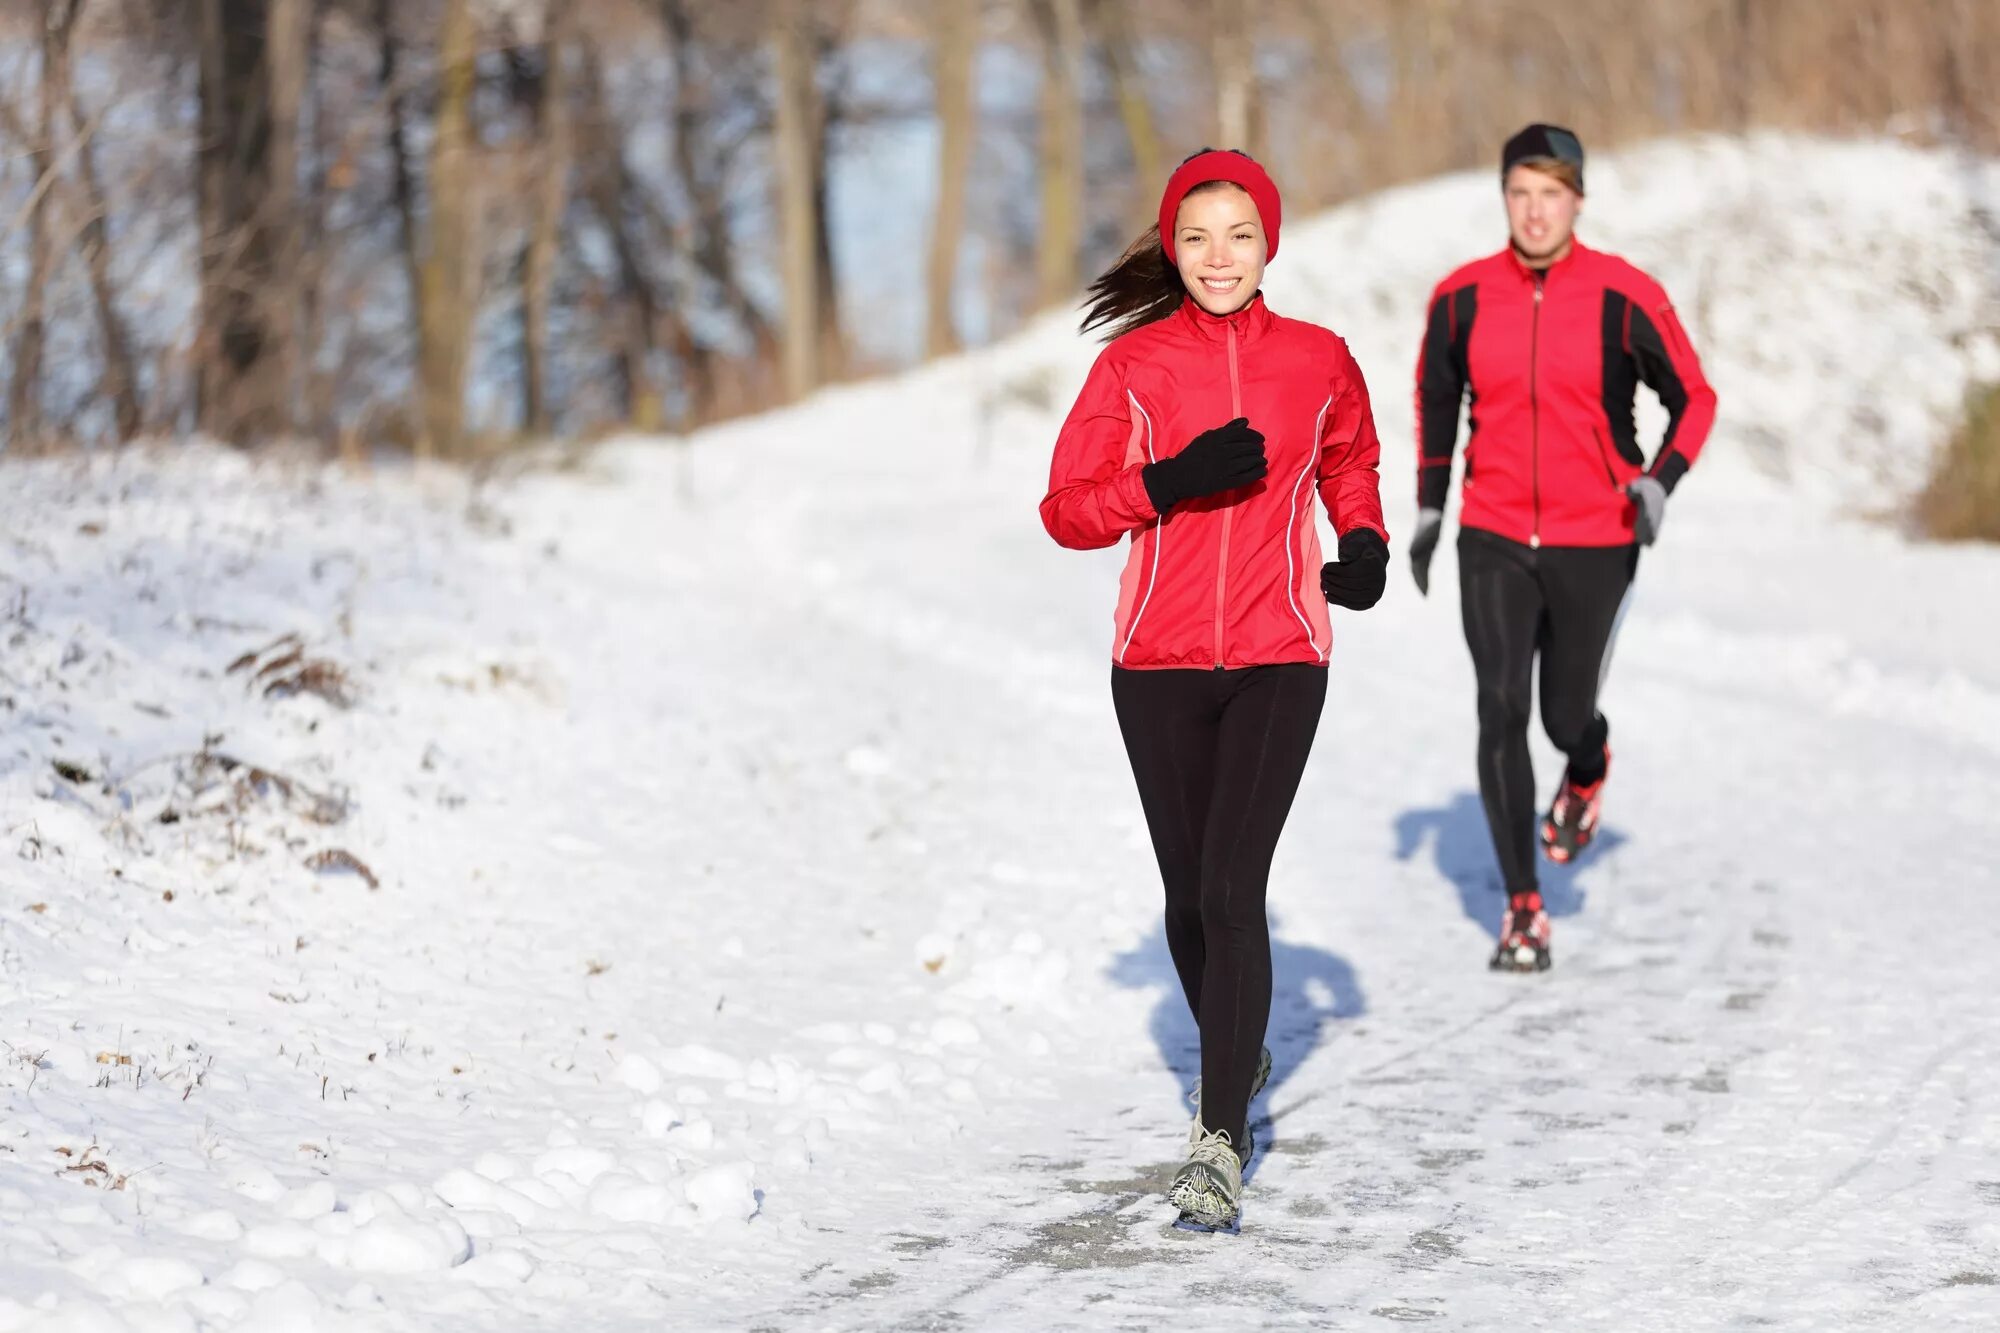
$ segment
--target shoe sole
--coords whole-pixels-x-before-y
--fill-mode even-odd
[[[1517,956],[1498,951],[1489,962],[1489,971],[1523,974],[1532,974],[1549,970],[1552,965],[1552,959],[1549,951],[1544,950],[1536,953],[1531,962],[1522,963]]]
[[[1174,1181],[1168,1192],[1168,1201],[1179,1210],[1183,1220],[1218,1229],[1230,1227],[1238,1221],[1241,1209],[1216,1184],[1207,1168],[1196,1166],[1184,1170]]]
[[[1540,827],[1540,842],[1546,856],[1554,864],[1567,864],[1590,845],[1594,836],[1594,830],[1574,830],[1569,837],[1550,820],[1545,817]]]

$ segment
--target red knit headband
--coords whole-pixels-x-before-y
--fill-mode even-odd
[[[1169,263],[1175,262],[1175,225],[1180,204],[1193,188],[1208,181],[1224,181],[1237,185],[1249,193],[1258,210],[1262,227],[1267,240],[1267,263],[1278,251],[1282,207],[1278,189],[1263,168],[1247,156],[1229,150],[1211,150],[1197,155],[1182,164],[1171,176],[1162,196],[1159,213],[1159,229],[1162,245]]]

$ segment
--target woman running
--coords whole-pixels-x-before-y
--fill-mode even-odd
[[[1385,586],[1388,551],[1378,495],[1378,443],[1363,375],[1341,339],[1325,328],[1272,314],[1258,289],[1266,263],[1278,252],[1282,201],[1270,177],[1246,153],[1204,149],[1179,165],[1161,197],[1157,223],[1092,285],[1083,329],[1108,328],[1110,337],[1061,430],[1040,515],[1058,544],[1084,550],[1132,539],[1114,614],[1112,697],[1165,885],[1165,939],[1200,1035],[1202,1072],[1186,1160],[1168,1195],[1189,1221],[1224,1228],[1238,1219],[1242,1167],[1252,1155],[1248,1105],[1270,1067],[1262,1044],[1273,992],[1265,888],[1276,844],[1303,772],[1327,689],[1330,603],[1358,611],[1374,606]],[[1312,502],[1316,491],[1338,536],[1339,562],[1321,565]]]

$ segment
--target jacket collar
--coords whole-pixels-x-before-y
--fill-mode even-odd
[[[1570,253],[1541,271],[1546,275],[1544,281],[1566,275],[1579,267],[1579,261],[1592,252],[1578,239],[1573,238]],[[1502,252],[1511,271],[1524,280],[1532,281],[1537,273],[1536,269],[1525,263],[1511,244]]]
[[[1245,306],[1227,316],[1216,316],[1203,309],[1191,295],[1187,296],[1175,316],[1188,331],[1205,340],[1220,343],[1226,341],[1232,327],[1240,343],[1254,341],[1271,328],[1275,320],[1259,290]]]

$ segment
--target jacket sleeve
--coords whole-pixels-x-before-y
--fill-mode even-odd
[[[1140,478],[1143,465],[1157,456],[1150,419],[1128,394],[1109,348],[1097,360],[1058,435],[1052,460],[1048,492],[1039,506],[1044,526],[1057,543],[1071,549],[1104,548],[1159,517]]]
[[[1451,290],[1448,280],[1435,291],[1430,306],[1416,372],[1415,413],[1418,430],[1418,468],[1417,493],[1420,508],[1443,509],[1446,500],[1464,396],[1469,378],[1466,351],[1476,307],[1477,287],[1469,284]]]
[[[1321,423],[1317,486],[1337,538],[1357,528],[1369,528],[1388,541],[1379,495],[1379,443],[1365,379],[1344,342],[1337,341],[1335,386]]]
[[[1670,416],[1662,443],[1647,470],[1670,492],[1697,458],[1713,424],[1718,399],[1706,380],[1698,358],[1664,292],[1654,288],[1645,302],[1634,301],[1631,316],[1631,346],[1640,379],[1657,395]]]

